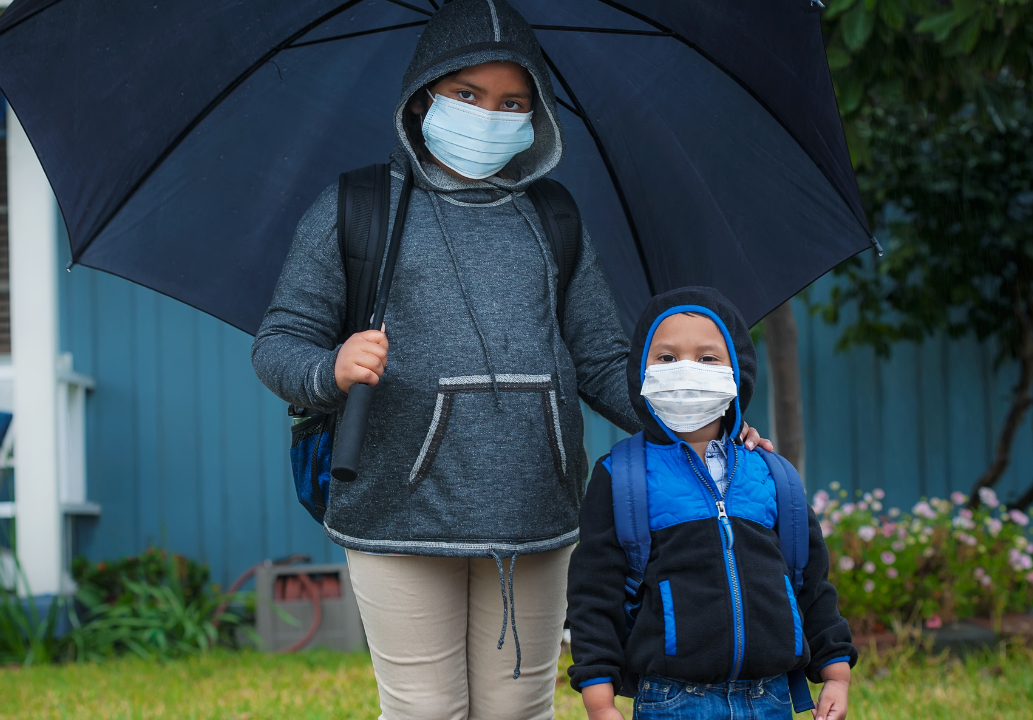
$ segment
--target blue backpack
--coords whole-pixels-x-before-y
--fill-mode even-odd
[[[627,633],[630,633],[641,605],[638,595],[643,580],[651,544],[648,509],[644,435],[640,432],[617,443],[611,451],[611,469],[614,518],[618,540],[627,557],[629,573],[625,580],[626,599],[624,606]],[[809,544],[809,524],[805,491],[799,475],[791,463],[779,455],[757,448],[765,461],[775,482],[778,519],[776,525],[782,553],[790,573],[790,581],[797,598],[803,588],[803,571],[808,562]],[[814,707],[804,670],[800,669],[788,673],[788,684],[795,712],[799,713]]]

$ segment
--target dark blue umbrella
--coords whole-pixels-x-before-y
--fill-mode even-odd
[[[402,75],[436,0],[89,0],[16,0],[0,17],[0,86],[24,126],[54,188],[68,228],[73,262],[111,272],[167,294],[253,334],[259,325],[299,218],[319,192],[346,170],[384,160],[396,141],[392,121]],[[573,191],[594,241],[628,329],[651,294],[687,284],[713,285],[734,301],[751,324],[835,265],[870,245],[870,235],[850,164],[825,56],[817,7],[811,0],[510,0],[536,28],[559,97],[567,144],[566,157],[554,175]]]

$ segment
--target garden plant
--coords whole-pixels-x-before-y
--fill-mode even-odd
[[[1004,507],[990,488],[980,490],[981,503],[972,510],[964,493],[954,492],[949,500],[934,498],[917,502],[909,513],[883,506],[884,491],[877,489],[852,498],[834,482],[831,495],[822,489],[812,498],[830,554],[830,579],[839,591],[840,608],[855,634],[919,624],[935,629],[948,622],[979,616],[991,618],[997,631],[1004,613],[1027,613],[1033,605],[1033,545],[1028,538],[1029,516],[1019,510]]]

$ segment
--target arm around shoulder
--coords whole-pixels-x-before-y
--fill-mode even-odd
[[[568,286],[565,299],[563,337],[576,369],[579,394],[590,407],[623,430],[631,434],[641,430],[641,424],[630,403],[628,395],[626,369],[630,344],[624,332],[612,294],[601,269],[587,229],[583,228],[577,267]]]

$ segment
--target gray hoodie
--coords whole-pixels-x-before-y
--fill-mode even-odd
[[[566,292],[563,328],[559,326],[556,309],[557,270],[547,238],[524,188],[557,167],[564,148],[552,85],[531,27],[503,0],[458,0],[443,6],[426,27],[405,77],[395,120],[401,144],[392,154],[392,221],[405,167],[413,166],[415,181],[386,315],[390,349],[386,372],[378,384],[356,482],[333,482],[324,527],[334,542],[361,551],[448,556],[512,556],[555,549],[575,543],[587,466],[578,396],[621,428],[633,433],[641,426],[628,401],[625,367],[629,346],[587,232],[583,233],[580,259]],[[346,281],[336,239],[337,185],[326,188],[300,222],[271,304],[252,346],[253,365],[261,381],[288,403],[324,411],[341,411],[347,396],[335,384],[334,365],[345,316]],[[514,61],[529,70],[539,97],[533,114],[534,145],[513,159],[502,174],[479,182],[458,180],[432,164],[421,164],[401,125],[410,98],[430,82],[453,70],[493,60]]]

